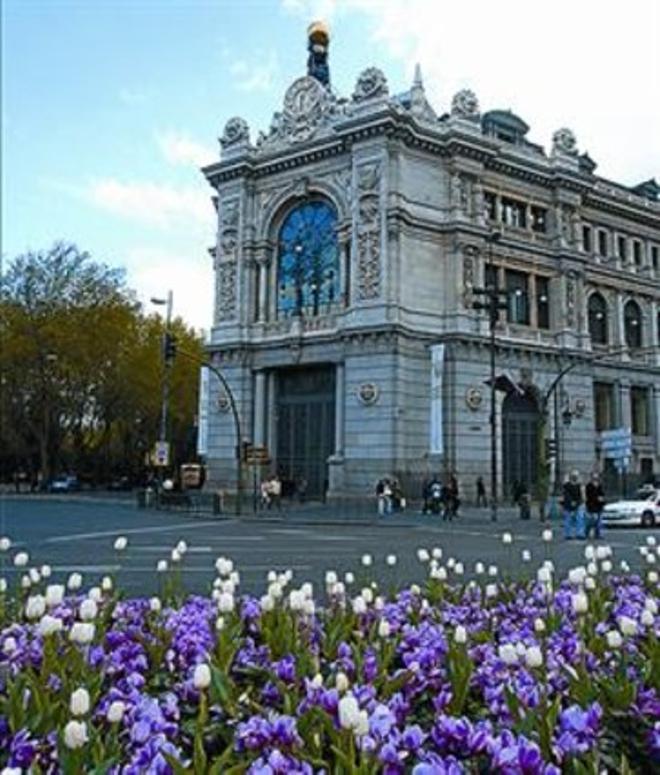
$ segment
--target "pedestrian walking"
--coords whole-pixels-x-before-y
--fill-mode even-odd
[[[458,511],[461,503],[459,495],[459,483],[456,474],[452,471],[450,475],[447,488],[448,492],[448,500],[449,518],[452,519],[458,516]]]
[[[270,481],[269,487],[269,491],[272,501],[275,505],[280,512],[281,510],[281,503],[282,483],[280,479],[277,474],[274,474]]]
[[[590,482],[586,486],[585,493],[586,515],[585,535],[588,539],[593,531],[595,539],[601,539],[602,523],[602,514],[605,503],[605,498],[603,489],[598,472],[593,472]]]
[[[479,476],[476,481],[477,503],[476,502],[477,507],[487,507],[486,491],[484,483],[482,476]]]
[[[574,538],[580,539],[584,538],[584,500],[583,489],[581,484],[579,471],[575,470],[570,473],[568,481],[564,483],[562,494],[562,502],[564,525],[564,537],[568,540]]]

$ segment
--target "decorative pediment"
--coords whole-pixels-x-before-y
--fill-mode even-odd
[[[270,149],[275,146],[290,145],[305,141],[325,130],[331,129],[333,123],[346,112],[346,101],[338,99],[331,90],[312,77],[304,76],[294,81],[285,93],[282,111],[274,114],[268,135],[261,134],[256,146],[261,150]]]

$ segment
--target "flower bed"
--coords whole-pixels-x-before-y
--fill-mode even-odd
[[[442,559],[442,549],[418,550],[419,561],[428,565],[428,582],[385,594],[377,581],[397,559],[390,555],[379,570],[370,556],[341,580],[330,570],[322,596],[315,598],[310,584],[294,585],[291,572],[270,573],[261,599],[239,594],[239,575],[229,558],[216,560],[217,577],[209,597],[183,596],[179,574],[187,548],[181,541],[168,561],[159,561],[162,592],[159,598],[122,600],[109,577],[83,594],[81,577],[73,573],[66,587],[50,583],[48,568],[26,570],[30,560],[23,551],[12,558],[25,574],[12,589],[0,584],[0,764],[6,772],[221,773],[472,773],[649,772],[660,768],[660,660],[657,573],[635,575],[623,564],[614,570],[610,547],[586,547],[587,566],[573,569],[564,580],[556,579],[548,559],[531,578],[501,578],[498,569],[477,564],[469,581],[459,561]],[[655,560],[655,543],[651,538],[643,553]],[[115,550],[129,552],[125,539],[117,539]],[[11,551],[8,539],[0,539],[0,550]]]

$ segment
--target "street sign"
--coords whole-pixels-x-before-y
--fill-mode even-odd
[[[632,454],[632,433],[630,428],[624,427],[601,432],[601,450],[605,458],[617,460],[622,460],[630,458]]]
[[[248,465],[265,465],[271,462],[268,449],[266,446],[258,445],[246,445],[245,452],[245,460]]]
[[[165,467],[169,465],[169,458],[170,446],[168,441],[157,441],[154,447],[153,458],[153,465],[160,467]]]

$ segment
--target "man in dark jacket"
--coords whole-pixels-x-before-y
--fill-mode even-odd
[[[588,538],[593,530],[595,539],[600,539],[602,526],[602,514],[605,503],[605,498],[603,489],[598,473],[593,473],[590,481],[586,486],[585,498],[586,504],[586,537]]]
[[[562,493],[562,503],[564,518],[564,535],[565,539],[578,538],[584,538],[584,500],[582,486],[580,482],[580,476],[578,470],[571,471],[568,481],[564,483]]]

